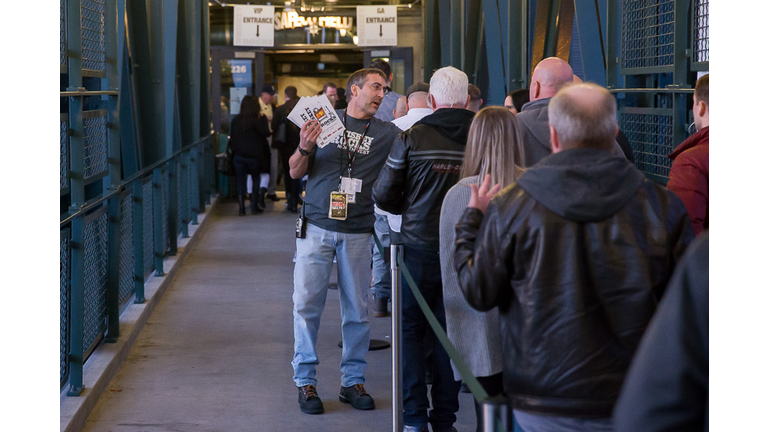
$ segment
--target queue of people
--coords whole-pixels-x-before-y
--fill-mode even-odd
[[[651,181],[634,167],[632,154],[618,126],[616,99],[604,88],[578,79],[566,61],[548,57],[534,67],[530,88],[508,93],[503,107],[483,107],[482,95],[462,71],[448,66],[435,71],[429,83],[413,83],[402,96],[389,90],[394,78],[386,62],[379,60],[351,75],[344,90],[328,82],[321,90],[336,106],[346,130],[335,141],[320,149],[316,142],[321,130],[318,120],[307,121],[300,129],[285,119],[298,99],[295,87],[285,88],[286,104],[275,109],[270,124],[254,99],[231,124],[241,215],[245,174],[269,174],[271,165],[266,137],[281,130],[276,148],[283,162],[289,211],[303,205],[297,237],[294,277],[294,352],[292,367],[301,412],[320,415],[325,410],[317,388],[317,335],[332,269],[336,262],[342,323],[341,383],[338,399],[361,411],[375,409],[375,401],[364,387],[369,342],[368,295],[373,294],[374,316],[388,316],[390,299],[389,256],[378,252],[371,239],[374,231],[385,249],[392,240],[404,245],[404,262],[424,298],[473,374],[490,396],[506,396],[513,431],[684,430],[687,424],[705,424],[708,411],[706,333],[708,280],[675,275],[705,266],[708,225],[708,75],[698,80],[693,100],[696,132],[668,157],[674,159],[668,188]],[[442,346],[434,341],[431,329],[406,281],[402,294],[403,400],[405,431],[454,431],[462,376]],[[676,354],[662,382],[645,378],[668,357],[658,357],[659,348]],[[696,374],[696,385],[674,394],[664,391],[690,372]],[[243,151],[244,140],[258,141],[258,152]],[[478,432],[482,425],[482,408],[475,402]],[[702,234],[694,251],[685,252],[696,234]],[[660,326],[677,329],[674,337],[665,336]],[[341,90],[347,106],[338,109]],[[682,346],[695,345],[695,357]],[[695,400],[694,407],[679,398]]]

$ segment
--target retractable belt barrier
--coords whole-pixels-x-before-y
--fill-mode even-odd
[[[477,403],[483,407],[484,421],[484,432],[503,432],[507,431],[508,418],[506,410],[499,407],[499,400],[490,397],[478,380],[471,372],[468,365],[449,339],[446,332],[442,327],[424,298],[404,263],[402,254],[397,254],[397,265],[400,269],[412,292],[435,335],[458,370]],[[374,232],[373,237],[380,254],[384,257],[384,250],[378,237]],[[392,333],[393,347],[400,344],[399,335]],[[395,314],[395,303],[393,302],[392,320],[400,319],[399,314]],[[394,422],[393,427],[396,432],[400,432],[398,422]],[[392,296],[395,297],[395,279],[393,276],[393,289]],[[393,370],[393,376],[400,378],[398,371]],[[393,402],[393,407],[397,409],[399,404]],[[393,394],[393,399],[397,399],[399,395]]]

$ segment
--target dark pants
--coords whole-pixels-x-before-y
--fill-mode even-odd
[[[426,369],[425,334],[433,332],[404,278],[404,285],[402,293],[402,335],[404,424],[420,426],[431,422],[433,432],[442,432],[450,429],[457,419],[455,414],[459,408],[458,396],[461,384],[454,379],[449,357],[440,343],[435,342],[432,360],[433,382],[431,389],[432,410],[429,410],[429,402],[425,380]],[[404,255],[404,263],[441,326],[445,329],[445,312],[444,308],[439,254],[435,251],[427,251],[405,246]]]
[[[284,145],[279,148],[279,155],[282,163],[285,188],[286,194],[290,194],[294,200],[301,195],[301,183],[300,179],[293,179],[290,175],[290,166],[289,162],[290,158],[297,148],[295,147]]]
[[[240,195],[245,195],[247,192],[247,177],[249,173],[252,177],[255,184],[258,184],[260,176],[260,165],[258,159],[254,158],[244,157],[236,154],[233,159],[236,176],[237,194]]]

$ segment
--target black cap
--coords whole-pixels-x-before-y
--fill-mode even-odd
[[[274,88],[271,84],[265,84],[262,89],[262,93],[267,93],[271,95],[275,95],[276,93],[275,89]]]
[[[429,92],[429,84],[425,82],[419,82],[410,86],[406,91],[406,98],[410,96],[412,93],[417,92]]]

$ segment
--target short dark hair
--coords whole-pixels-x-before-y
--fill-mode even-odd
[[[526,89],[518,89],[510,92],[506,95],[511,97],[513,105],[518,113],[522,111],[522,106],[526,103],[530,101],[529,89],[525,88]]]
[[[295,99],[297,96],[297,88],[294,86],[289,86],[284,89],[285,96],[291,99]]]
[[[391,68],[389,64],[386,60],[379,58],[372,61],[368,68],[380,69],[386,76],[385,80],[389,80],[392,73]]]
[[[336,84],[332,82],[327,82],[323,84],[322,91],[321,93],[325,93],[328,88],[337,88]]]
[[[388,79],[380,69],[372,68],[366,68],[355,71],[348,79],[347,84],[345,91],[347,100],[353,96],[351,89],[351,85],[355,85],[361,88],[365,83],[367,76],[372,74],[376,74],[382,77],[386,81]]]
[[[695,86],[695,96],[698,101],[702,101],[709,105],[708,95],[709,85],[709,74],[706,74],[698,79]]]
[[[468,84],[468,92],[471,101],[475,101],[480,100],[482,96],[481,91],[478,87],[472,84]]]

